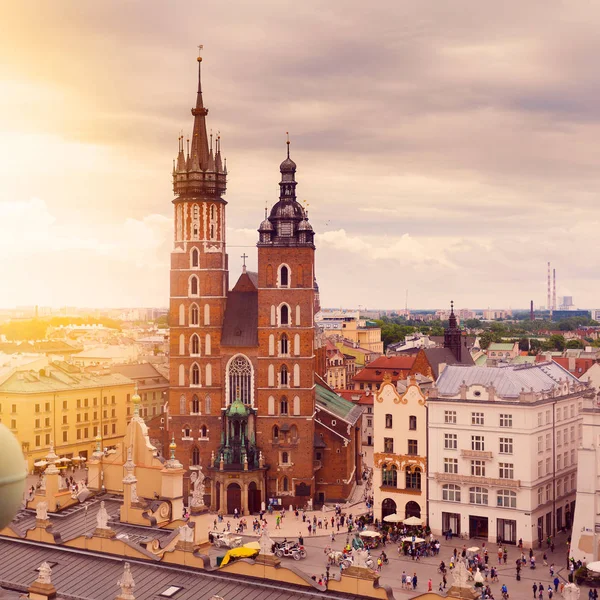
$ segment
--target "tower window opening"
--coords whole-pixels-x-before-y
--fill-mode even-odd
[[[288,325],[289,323],[289,307],[285,304],[283,304],[280,309],[280,325]]]

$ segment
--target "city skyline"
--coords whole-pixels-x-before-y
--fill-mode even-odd
[[[167,11],[159,2],[147,2],[141,20],[132,4],[81,5],[66,1],[60,16],[48,6],[11,7],[3,47],[1,113],[0,247],[2,254],[0,305],[167,306],[168,266],[173,237],[170,170],[179,132],[189,136],[196,77],[195,45],[204,44],[203,82],[211,126],[221,131],[223,153],[228,159],[228,241],[232,282],[241,270],[241,254],[249,254],[248,267],[255,270],[257,231],[265,207],[277,199],[278,166],[285,153],[285,131],[291,131],[292,155],[298,165],[299,199],[307,201],[318,247],[317,274],[323,305],[404,307],[405,290],[409,288],[409,307],[444,308],[452,297],[459,306],[488,306],[492,296],[496,307],[544,305],[546,261],[557,268],[558,295],[573,295],[578,306],[593,307],[600,287],[597,259],[592,246],[597,223],[594,192],[600,182],[592,159],[599,115],[592,98],[599,83],[593,62],[597,14],[571,6],[535,3],[519,8],[519,21],[469,1],[444,7],[428,1],[416,7],[404,2],[371,7],[331,3],[326,10],[311,2],[288,13],[278,4],[244,5],[225,11],[212,7],[197,8],[179,1]],[[573,244],[585,260],[573,261]],[[26,23],[31,36],[19,35]]]

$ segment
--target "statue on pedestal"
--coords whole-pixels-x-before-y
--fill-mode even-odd
[[[36,509],[36,519],[42,521],[44,521],[48,519],[47,510],[47,502],[41,502],[37,504]]]
[[[273,555],[272,549],[273,545],[273,542],[269,534],[267,529],[264,529],[259,539],[260,550],[259,554],[264,555]]]
[[[96,516],[97,522],[97,529],[110,529],[108,525],[109,516],[107,511],[105,507],[105,502],[101,501],[99,510]]]
[[[565,600],[579,600],[580,594],[580,590],[576,584],[572,583],[567,583],[564,588],[562,595]]]
[[[48,562],[43,562],[40,566],[38,570],[39,574],[36,580],[37,583],[46,584],[51,584],[51,568]]]
[[[205,493],[204,476],[200,467],[199,466],[197,472],[193,472],[190,477],[190,481],[194,486],[192,495],[191,506],[194,508],[199,508],[204,506],[204,495]]]
[[[121,589],[120,595],[118,596],[119,600],[135,600],[133,593],[135,587],[135,583],[130,570],[130,565],[127,561],[124,565],[124,570],[123,574],[119,580],[117,584]]]

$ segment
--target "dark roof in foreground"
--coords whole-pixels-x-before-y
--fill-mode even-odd
[[[52,582],[57,590],[57,600],[114,600],[119,590],[117,583],[123,572],[124,558],[90,553],[58,546],[48,546],[41,544],[0,538],[0,581],[3,588],[25,592],[38,575],[37,569],[45,560],[52,564]],[[225,573],[211,572],[128,559],[135,584],[134,593],[136,600],[159,600],[161,593],[171,586],[183,588],[173,597],[177,600],[208,600],[214,595],[222,596],[226,600],[284,600],[321,599],[323,594],[314,589],[295,586],[272,580],[257,580]],[[333,600],[364,600],[364,596],[338,594],[327,592],[327,597]]]

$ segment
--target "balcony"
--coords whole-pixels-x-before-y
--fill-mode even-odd
[[[491,460],[493,456],[492,452],[490,451],[473,450],[461,449],[460,453],[462,458],[482,459],[487,460]]]
[[[444,483],[461,483],[484,486],[503,488],[520,488],[520,480],[497,478],[483,477],[459,474],[441,473],[442,472],[433,473],[435,480]]]

